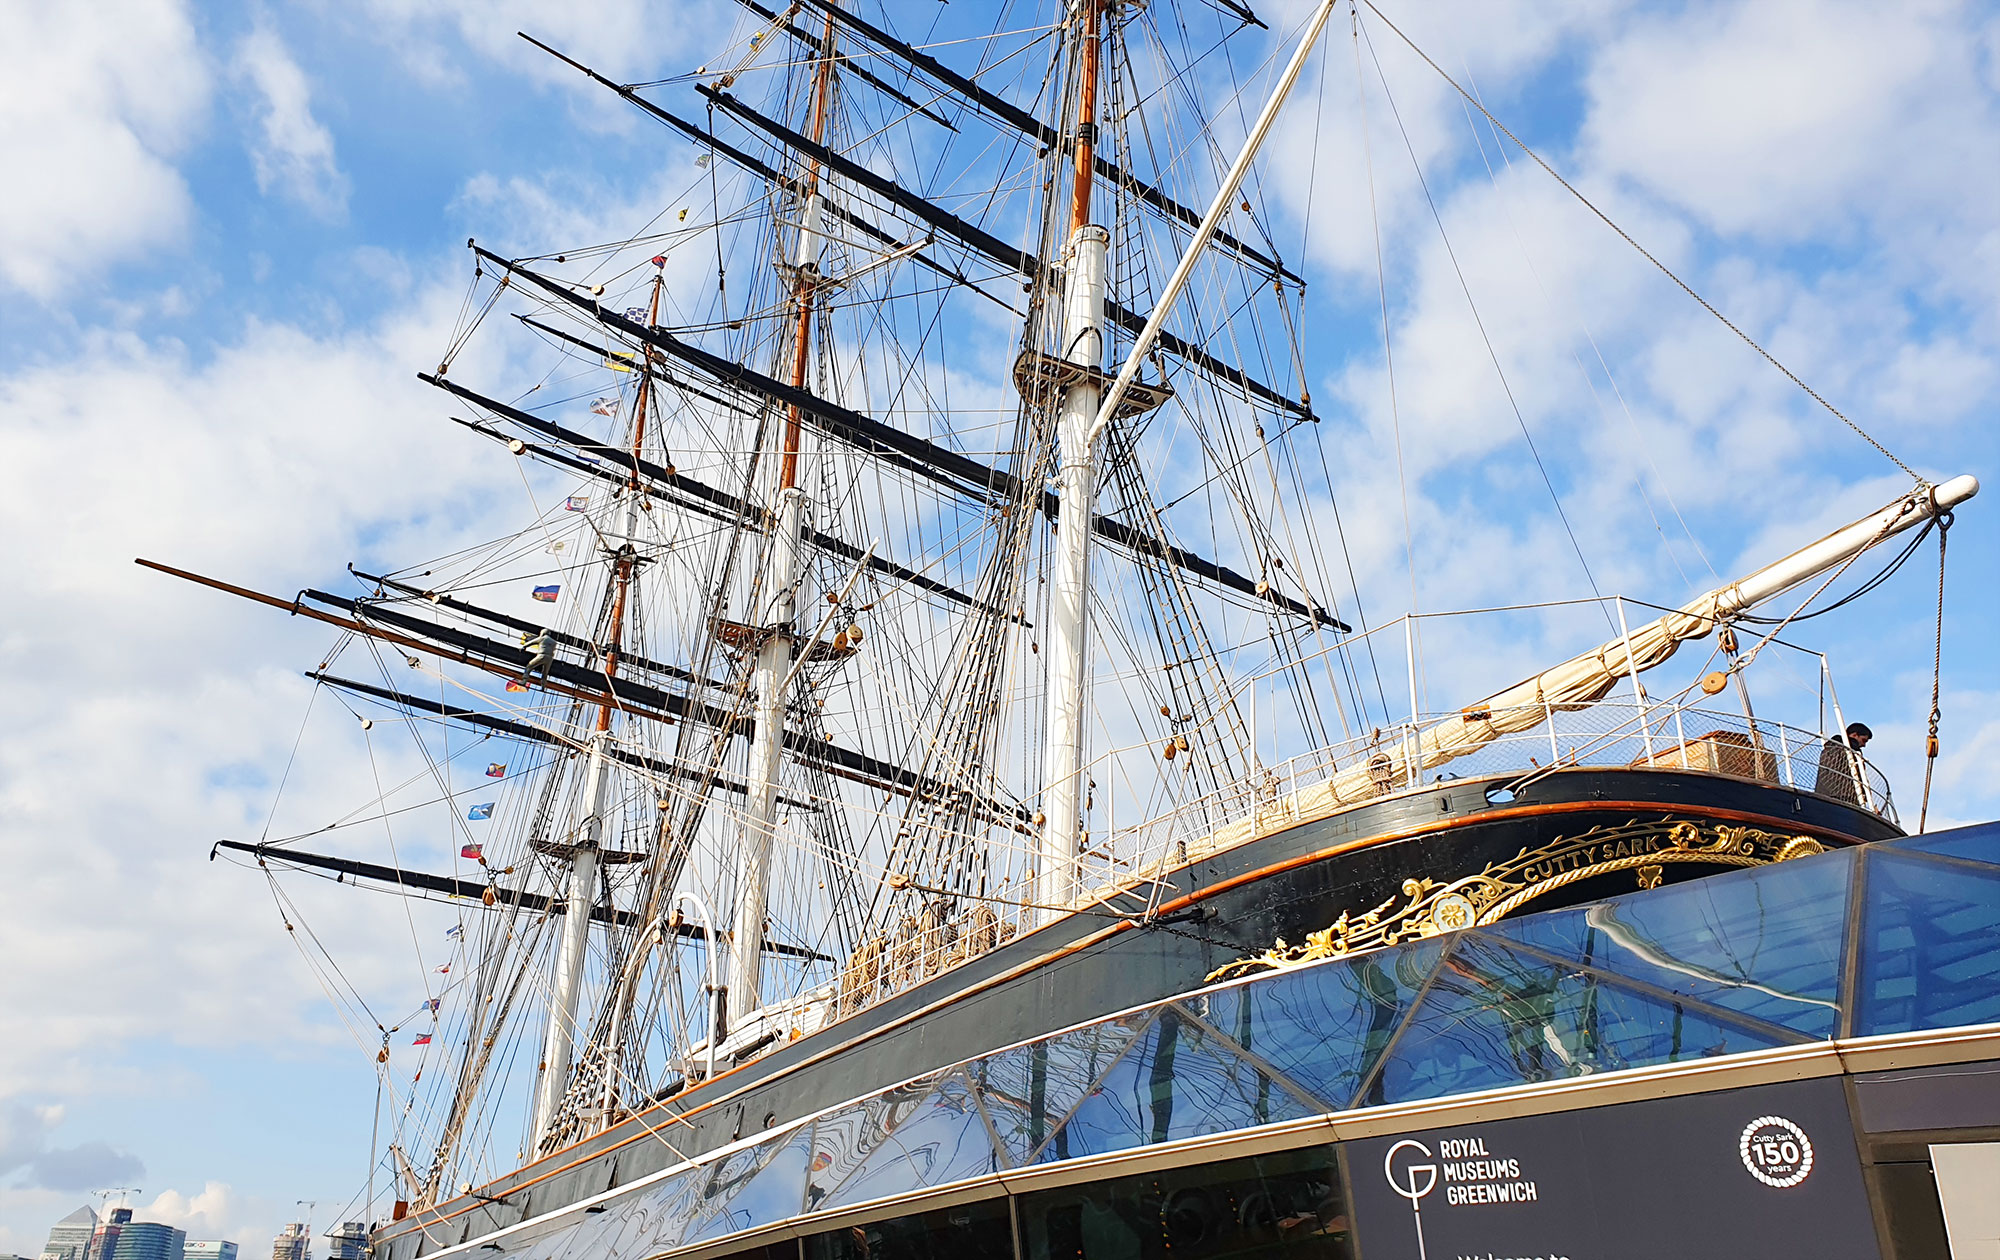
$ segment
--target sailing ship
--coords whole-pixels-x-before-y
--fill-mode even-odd
[[[414,791],[455,820],[453,872],[311,851],[307,836],[217,846],[271,871],[310,871],[452,906],[458,970],[423,1004],[450,1066],[419,1088],[385,1026],[376,1069],[406,1103],[388,1143],[397,1206],[372,1243],[383,1260],[461,1252],[654,1254],[724,1238],[752,1219],[699,1209],[795,1151],[805,1191],[780,1216],[850,1199],[867,1142],[792,1142],[802,1123],[988,1054],[1223,980],[1904,833],[1886,783],[1854,745],[1818,656],[1820,716],[1803,730],[1756,714],[1752,665],[1794,647],[1764,610],[1789,592],[1820,594],[1877,546],[1942,524],[1977,483],[1920,479],[1880,511],[1679,607],[1579,600],[1605,623],[1602,643],[1459,709],[1425,712],[1420,617],[1367,624],[1334,507],[1299,252],[1281,248],[1257,181],[1274,124],[1329,29],[1402,34],[1372,9],[1326,2],[1280,33],[1235,0],[1194,7],[1074,0],[1036,22],[930,48],[836,0],[742,1],[752,17],[704,67],[655,84],[622,84],[537,43],[660,126],[686,188],[631,237],[511,257],[476,243],[465,317],[425,381],[446,395],[452,421],[520,469],[537,513],[520,531],[331,591],[274,597],[156,563],[152,566],[334,627],[338,640],[310,676],[372,723],[395,717],[426,760]],[[586,1247],[561,1231],[627,1219],[683,1169],[707,1170],[674,1224]],[[538,366],[511,384],[466,378],[460,352],[482,334]],[[1011,1103],[1036,1150],[1058,1122],[1048,1081],[1029,1072]],[[1200,49],[1255,72],[1232,100]],[[1660,669],[1697,642],[1709,655],[1685,680]]]

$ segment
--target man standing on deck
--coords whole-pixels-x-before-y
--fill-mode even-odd
[[[1814,790],[1817,794],[1852,804],[1860,804],[1856,781],[1859,770],[1859,759],[1852,755],[1863,749],[1872,738],[1872,731],[1865,724],[1857,722],[1848,725],[1842,737],[1829,738],[1823,746],[1819,757]]]

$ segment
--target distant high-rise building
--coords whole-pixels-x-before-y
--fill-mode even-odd
[[[336,1229],[329,1230],[326,1236],[329,1242],[327,1260],[363,1260],[367,1253],[368,1238],[366,1226],[360,1222],[345,1222]]]
[[[190,1240],[185,1243],[183,1254],[185,1260],[238,1260],[239,1250],[238,1244],[232,1241],[210,1240]]]
[[[117,1243],[123,1228],[130,1224],[133,1214],[131,1208],[119,1207],[111,1210],[109,1214],[99,1221],[85,1252],[84,1260],[114,1260]]]
[[[40,1260],[82,1260],[96,1229],[97,1215],[91,1207],[84,1206],[64,1217],[51,1229]]]
[[[310,1260],[310,1237],[307,1225],[300,1221],[284,1225],[274,1239],[271,1260]]]
[[[115,1249],[111,1251],[105,1260],[184,1260],[185,1230],[162,1224],[149,1222],[128,1222],[122,1224],[117,1236]]]

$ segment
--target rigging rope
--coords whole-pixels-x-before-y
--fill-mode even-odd
[[[1380,20],[1494,126],[1566,190],[1672,282],[1827,411],[1831,413],[1920,486],[1924,479],[1851,418],[1834,406],[1704,298],[1593,203],[1493,115],[1432,58],[1383,14],[1372,0],[1361,0]]]
[[[1945,567],[1949,529],[1953,521],[1953,514],[1948,511],[1935,515],[1939,536],[1939,553],[1937,609],[1932,696],[1928,724],[1924,783],[1921,801],[1918,834],[1925,833],[1934,772],[1940,749],[1942,636],[1944,625]]]
[[[1507,401],[1527,446],[1593,594],[1601,597],[1601,593],[1551,477],[1535,443],[1470,289],[1462,267],[1443,223],[1442,218],[1369,36],[1360,25],[1356,13],[1355,28],[1358,44],[1365,40],[1371,62],[1375,67],[1393,118],[1403,141],[1455,275]]]

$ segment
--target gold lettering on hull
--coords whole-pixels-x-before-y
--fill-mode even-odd
[[[1667,820],[1631,821],[1619,826],[1597,827],[1575,836],[1559,837],[1447,884],[1423,876],[1404,880],[1402,893],[1359,915],[1344,911],[1328,928],[1309,934],[1304,945],[1290,946],[1281,938],[1271,950],[1230,963],[1207,976],[1210,982],[1262,969],[1275,969],[1372,950],[1449,931],[1496,922],[1543,895],[1579,881],[1622,871],[1635,871],[1640,890],[1656,888],[1664,882],[1666,865],[1688,864],[1746,868],[1825,852],[1824,844],[1804,835],[1786,835],[1750,827]]]

